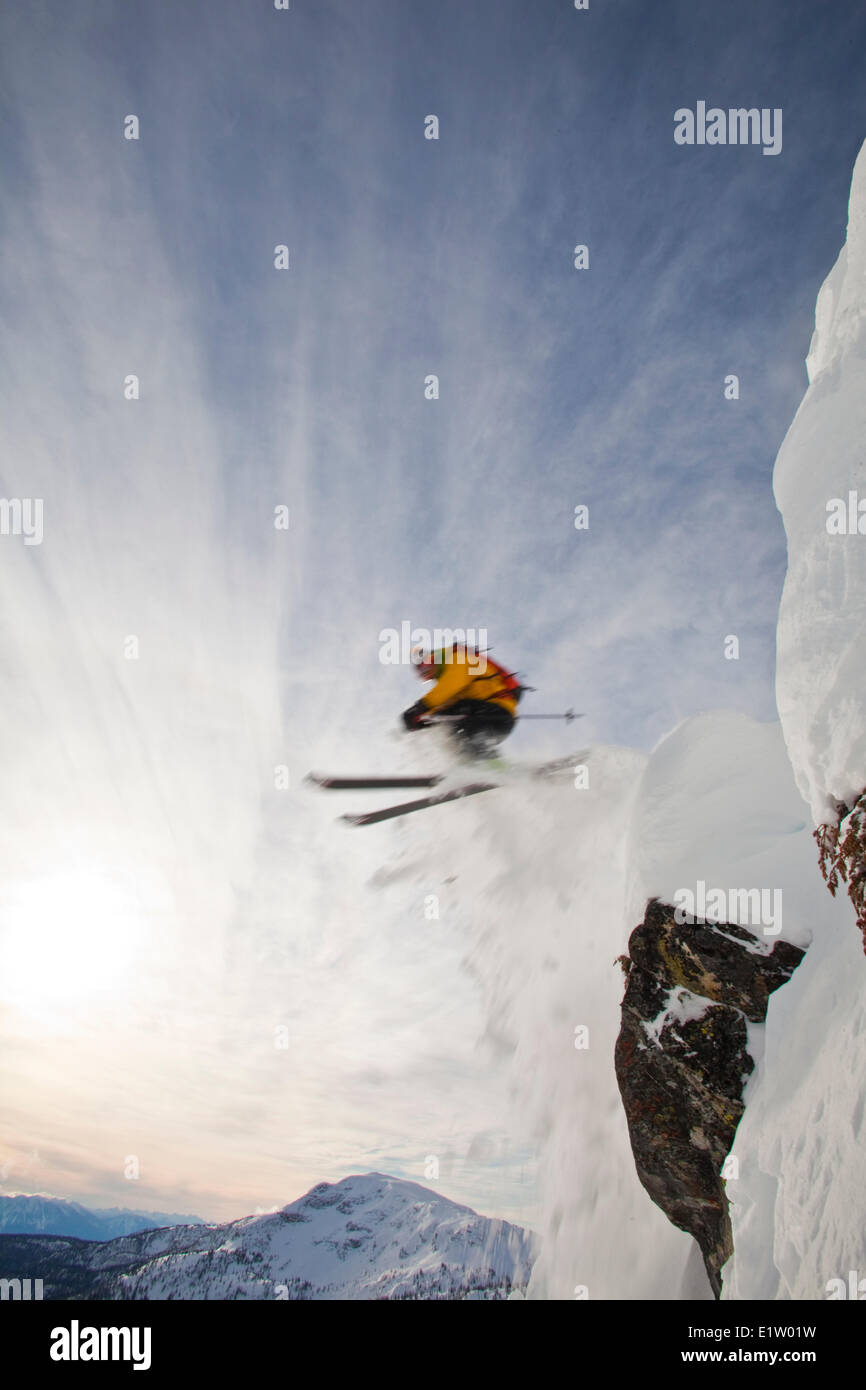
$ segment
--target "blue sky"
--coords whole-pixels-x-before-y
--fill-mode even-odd
[[[156,254],[173,286],[164,314],[196,352],[220,441],[218,466],[234,533],[256,549],[254,505],[281,487],[313,552],[300,575],[283,575],[287,649],[323,640],[360,651],[348,664],[375,660],[378,628],[407,617],[422,625],[486,626],[498,651],[542,686],[547,704],[579,703],[599,736],[650,745],[683,713],[723,701],[771,717],[775,607],[784,564],[783,535],[767,484],[774,455],[800,397],[815,292],[842,240],[847,182],[863,128],[863,96],[852,71],[865,20],[850,10],[828,25],[825,5],[597,5],[585,13],[560,5],[296,6],[286,14],[227,5],[85,6],[77,20],[50,6],[6,20],[26,96],[12,107],[24,137],[15,146],[25,199],[39,165],[27,156],[27,128],[39,129],[72,173],[80,159],[80,192],[119,160],[135,201],[108,214],[99,234],[124,239],[140,275],[121,278],[97,327],[122,353],[141,354],[132,323]],[[683,149],[672,143],[672,111],[697,100],[784,108],[784,153],[769,159],[753,148]],[[141,115],[145,139],[117,147],[114,122],[129,109]],[[291,245],[292,270],[280,278],[269,264],[277,240]],[[576,535],[570,520],[577,501],[591,505],[590,533]],[[741,376],[741,401],[724,402],[720,383],[729,370]],[[569,252],[577,240],[590,245],[591,270],[575,272]],[[429,370],[441,376],[441,400],[425,402],[420,385]],[[723,661],[721,636],[741,635],[741,662]],[[421,140],[421,117],[439,114],[441,140]],[[170,428],[162,399],[147,406]],[[47,76],[65,45],[72,59]]]
[[[486,626],[499,653],[528,672],[549,704],[586,707],[596,736],[650,745],[682,714],[723,701],[771,718],[775,608],[784,562],[783,536],[767,484],[773,458],[800,396],[815,291],[841,244],[848,174],[863,131],[863,95],[850,70],[864,23],[854,12],[828,26],[825,6],[598,5],[585,14],[559,5],[312,6],[251,21],[237,7],[147,7],[114,18],[92,45],[102,70],[120,71],[149,131],[139,150],[166,256],[184,297],[192,295],[207,381],[227,434],[221,462],[242,520],[255,490],[282,482],[315,553],[291,584],[288,647],[331,637],[369,663],[379,627],[407,617],[422,625]],[[784,154],[769,159],[753,148],[681,149],[671,139],[673,109],[698,100],[784,109]],[[289,243],[294,267],[280,282],[267,263],[272,242]],[[722,660],[720,639],[731,630],[742,637],[740,664]],[[434,110],[442,125],[439,142],[421,141],[419,117]],[[570,520],[577,501],[591,505],[591,532],[578,537]],[[591,246],[591,271],[574,272],[569,251],[578,240]],[[441,376],[441,401],[425,402],[419,385],[430,370]],[[729,370],[741,376],[741,401],[724,402],[720,385]]]
[[[685,715],[723,705],[773,719],[775,619],[785,566],[784,534],[771,491],[772,462],[802,396],[816,292],[843,244],[850,169],[866,131],[866,16],[855,7],[776,0],[763,3],[546,3],[332,4],[110,3],[11,8],[0,19],[4,196],[0,280],[5,321],[0,401],[3,495],[45,497],[45,543],[37,549],[3,537],[8,879],[21,921],[108,876],[106,921],[131,880],[146,900],[130,952],[149,988],[126,1012],[150,1038],[195,978],[197,1008],[219,991],[223,1032],[195,1032],[202,1073],[263,1010],[278,1020],[290,968],[325,1010],[334,1004],[327,932],[351,910],[323,889],[334,877],[333,845],[304,802],[274,809],[270,771],[405,756],[391,738],[398,712],[418,694],[407,672],[379,664],[379,631],[401,625],[486,628],[495,652],[539,687],[534,709],[582,708],[586,738],[649,748]],[[198,1193],[217,1215],[296,1195],[304,1183],[365,1166],[416,1169],[360,1115],[233,1186],[234,1160],[203,1174],[165,1160],[152,1205],[187,1208]],[[444,1082],[431,1105],[449,1106],[459,1074],[467,1111],[483,1094],[493,1132],[503,1089],[471,1052],[480,1014],[452,939],[429,1011],[463,1000],[457,1055],[427,1061]],[[676,147],[673,111],[696,103],[783,108],[784,149]],[[21,1070],[8,1163],[47,1149],[38,1114],[52,1105],[50,1023],[31,992],[15,1025],[40,1057]],[[99,1131],[79,1132],[76,1107],[54,1138],[59,1166],[41,1173],[41,1186],[118,1201]],[[239,1134],[271,1125],[275,1103],[238,1062],[222,1100]],[[100,1039],[114,1051],[119,1023],[109,1010],[92,1034],[74,1009],[64,1024],[98,1110]],[[130,1127],[153,1132],[158,1058],[145,1050]],[[290,967],[280,915],[287,872],[308,947]],[[161,1152],[183,1151],[183,1098],[203,1092],[193,1066],[165,1121]],[[515,735],[514,750],[562,751],[564,733],[537,725]],[[306,1133],[322,1134],[321,1079],[310,1059]],[[406,1078],[389,1097],[407,1146],[414,1105]],[[349,1102],[351,1077],[334,1062],[328,1092]],[[348,882],[382,867],[353,847]],[[292,508],[288,534],[273,531],[276,504]],[[360,986],[346,975],[336,990],[348,1009]],[[126,114],[140,116],[140,141],[121,138]],[[741,400],[723,400],[724,376],[740,376]],[[138,373],[142,399],[124,401],[122,381]],[[590,505],[590,530],[574,531],[575,504]],[[290,246],[291,270],[273,270],[276,244]],[[574,244],[590,246],[590,269],[573,269]],[[723,659],[726,634],[740,636],[740,661]],[[440,376],[440,400],[424,400],[426,374]],[[129,633],[142,643],[136,664],[121,655]],[[439,116],[440,140],[423,139],[427,114]],[[249,960],[272,962],[255,980],[243,974]],[[203,1100],[205,1129],[225,1133]]]

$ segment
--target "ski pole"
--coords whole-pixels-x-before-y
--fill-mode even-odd
[[[575,713],[572,708],[560,714],[534,714],[518,715],[514,718],[523,720],[532,719],[564,719],[568,724],[576,719],[584,716],[584,712]]]
[[[571,708],[563,713],[515,715],[515,720],[537,720],[562,719],[569,723],[583,716],[585,712],[575,713]],[[450,714],[434,715],[424,721],[427,726],[439,723],[458,721],[464,719],[465,715]]]

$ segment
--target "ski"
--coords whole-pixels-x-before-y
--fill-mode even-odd
[[[575,765],[586,762],[590,753],[590,749],[583,749],[566,756],[548,761],[533,768],[530,774],[534,777],[543,778],[554,777],[560,774],[573,772]]]
[[[392,789],[431,788],[446,780],[446,774],[433,774],[348,776],[311,773],[305,777],[305,781],[321,789],[337,791]],[[562,773],[571,773],[575,765],[586,760],[589,755],[590,749],[583,749],[566,756],[535,765],[518,764],[495,758],[487,760],[469,760],[465,766],[475,766],[502,775],[516,774],[540,778],[552,777]]]
[[[424,776],[420,775],[394,776],[333,776],[309,773],[304,780],[323,789],[332,790],[364,790],[375,789],[422,788],[435,786],[443,780],[443,776],[439,774]]]
[[[340,819],[353,826],[364,826],[404,816],[415,812],[498,788],[500,783],[471,783],[457,788],[412,801],[390,806],[377,811],[362,813],[345,813]]]

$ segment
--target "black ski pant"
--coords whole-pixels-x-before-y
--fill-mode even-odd
[[[460,747],[474,756],[484,755],[494,750],[512,731],[515,721],[514,716],[502,706],[488,701],[466,699],[449,706],[442,714],[447,714],[451,734]]]

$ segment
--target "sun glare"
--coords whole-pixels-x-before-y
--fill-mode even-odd
[[[77,870],[16,883],[4,896],[0,921],[0,997],[8,1003],[40,1018],[58,1010],[116,995],[130,976],[140,937],[139,905],[130,883],[122,876],[96,870]]]

